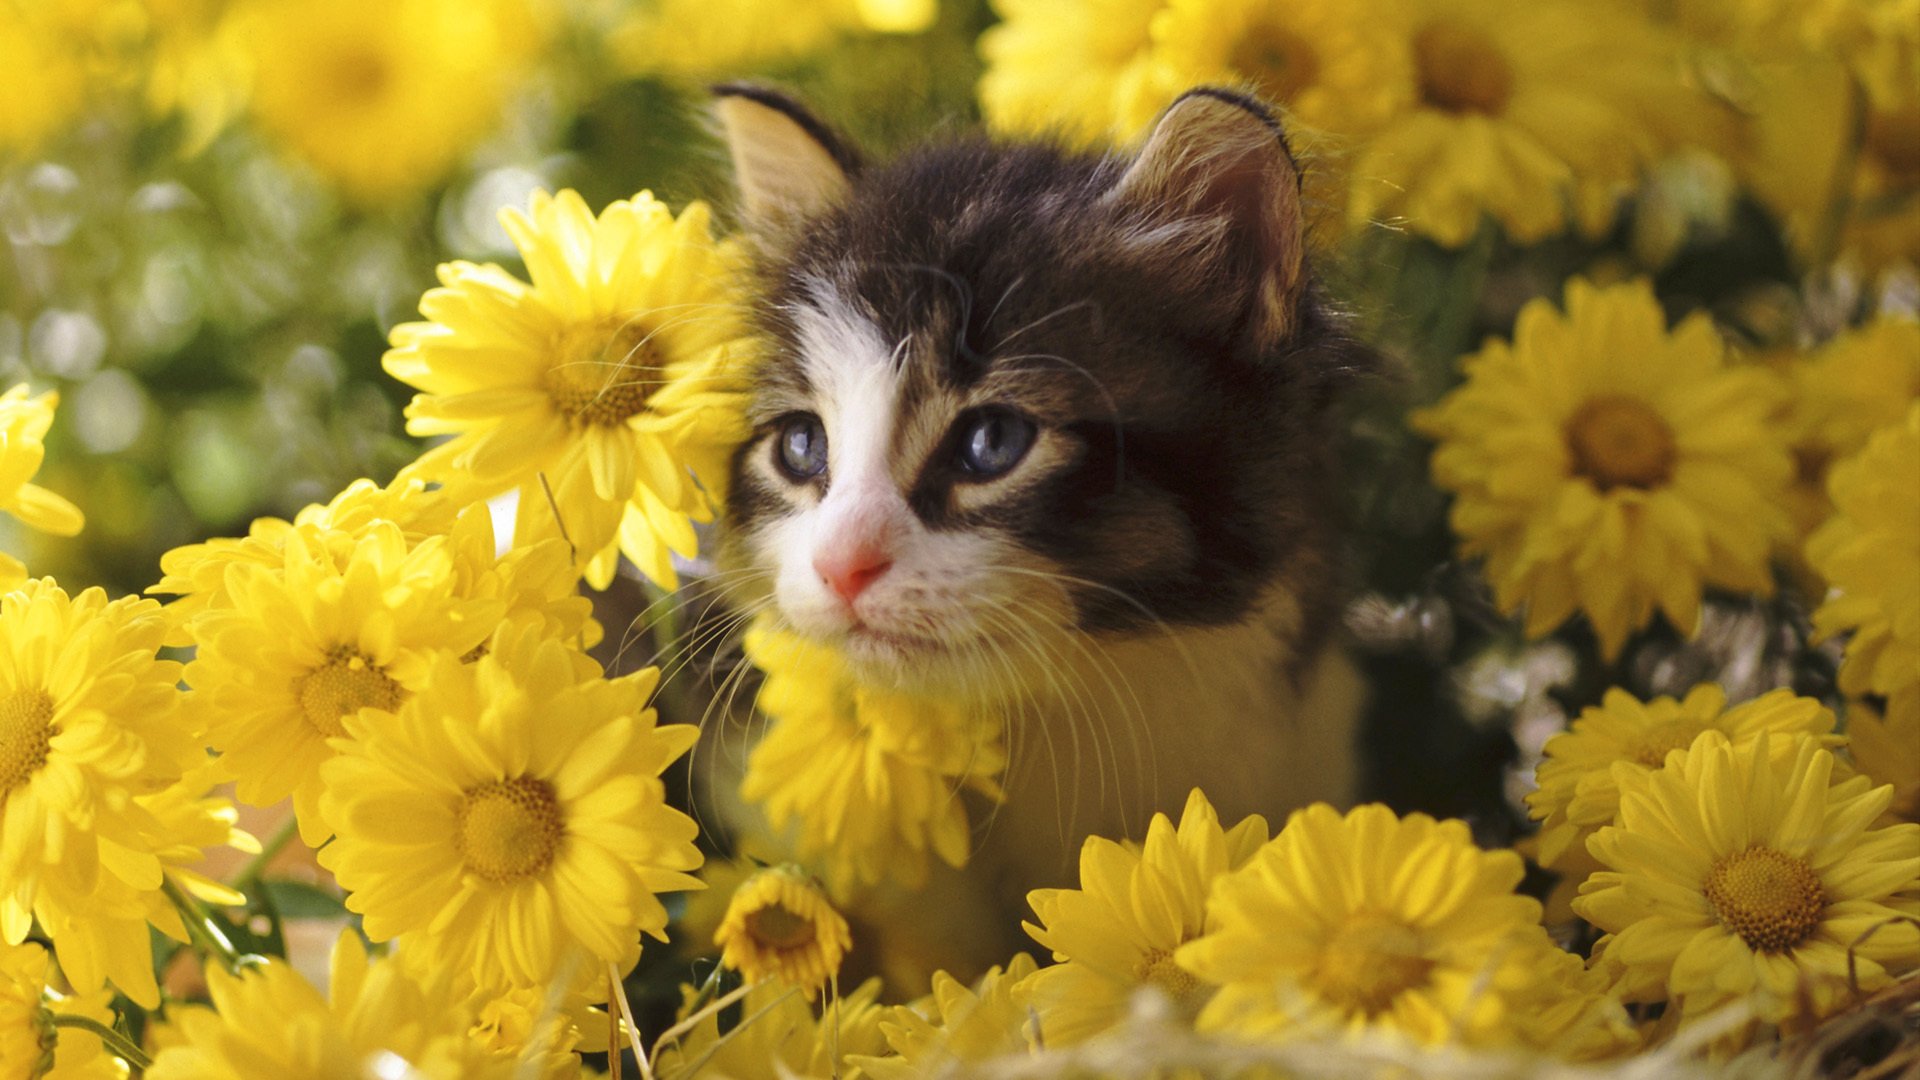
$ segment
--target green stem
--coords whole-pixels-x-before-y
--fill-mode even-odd
[[[241,956],[222,928],[213,922],[200,902],[186,893],[172,878],[166,878],[163,883],[163,891],[182,916],[190,937],[198,947],[217,957],[228,972],[237,972],[241,961]]]
[[[114,1055],[124,1060],[137,1071],[143,1071],[151,1066],[151,1059],[125,1036],[116,1030],[98,1021],[79,1015],[53,1014],[52,1023],[57,1028],[72,1028],[86,1031],[98,1037]]]
[[[251,857],[230,880],[229,884],[237,890],[244,891],[246,886],[261,879],[268,864],[287,844],[297,832],[297,818],[290,813],[265,842],[260,852]]]

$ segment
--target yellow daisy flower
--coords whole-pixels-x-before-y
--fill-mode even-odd
[[[1513,891],[1524,873],[1520,858],[1511,851],[1480,851],[1463,823],[1413,814],[1401,819],[1383,805],[1365,805],[1343,816],[1323,803],[1294,813],[1276,838],[1214,885],[1207,908],[1212,929],[1174,954],[1182,967],[1221,988],[1199,1015],[1200,1028],[1256,1038],[1337,1033],[1396,1036],[1424,1044],[1508,1045],[1522,1043],[1545,1027],[1544,1012],[1564,1002],[1569,985],[1550,959],[1559,952],[1539,924],[1540,904]]]
[[[330,833],[319,812],[320,764],[337,752],[329,741],[349,734],[344,722],[364,708],[395,710],[423,683],[431,658],[443,651],[459,657],[481,646],[504,612],[500,600],[465,599],[455,595],[453,560],[438,537],[409,548],[399,527],[383,521],[371,527],[343,563],[298,532],[288,535],[279,569],[238,562],[226,577],[232,607],[205,611],[192,624],[199,647],[185,674],[204,704],[210,743],[221,753],[242,801],[264,807],[292,795],[303,841],[317,847]]]
[[[261,1077],[347,1077],[397,1075],[435,1080],[504,1079],[520,1075],[515,1060],[497,1057],[480,1041],[468,1036],[472,1019],[459,998],[449,993],[445,981],[416,979],[395,959],[372,963],[356,935],[348,931],[337,940],[332,953],[330,993],[323,995],[280,959],[245,968],[236,976],[214,968],[207,973],[212,1007],[188,1005],[169,1008],[162,1048],[145,1074],[146,1080],[257,1080]]]
[[[0,935],[8,945],[22,943],[36,917],[52,933],[68,980],[84,992],[109,982],[148,1008],[158,1003],[147,924],[150,910],[165,907],[158,894],[166,874],[200,857],[198,841],[223,843],[232,831],[217,820],[219,803],[173,806],[169,792],[190,771],[204,778],[205,752],[178,688],[180,664],[156,658],[167,626],[156,602],[130,598],[109,602],[98,588],[70,598],[48,578],[0,596],[0,884]],[[155,922],[163,929],[180,929],[175,916]],[[193,830],[208,822],[216,826],[210,839]]]
[[[882,980],[873,977],[851,992],[827,1000],[817,1015],[806,997],[783,985],[771,982],[751,990],[740,1005],[742,1022],[721,1035],[718,1013],[709,1015],[660,1054],[654,1074],[664,1080],[760,1080],[861,1080],[863,1071],[846,1063],[848,1056],[885,1054],[887,1045],[878,1023],[890,1010],[877,1004]],[[688,1017],[699,998],[692,987],[684,987],[680,1020]]]
[[[749,754],[741,796],[761,806],[773,830],[789,834],[798,862],[819,868],[835,891],[887,881],[912,887],[925,880],[928,852],[953,867],[963,866],[970,854],[971,831],[962,789],[995,801],[1005,798],[996,780],[1006,765],[999,718],[978,715],[942,701],[860,685],[835,651],[762,624],[744,636],[748,656],[767,674],[757,704],[775,723]]]
[[[1683,701],[1664,696],[1644,703],[1618,688],[1608,690],[1600,705],[1585,708],[1565,732],[1548,740],[1543,749],[1545,757],[1536,772],[1537,790],[1525,796],[1531,818],[1541,822],[1538,854],[1541,865],[1556,868],[1584,865],[1586,839],[1599,827],[1613,823],[1620,804],[1619,772],[1645,772],[1662,767],[1671,752],[1687,748],[1705,730],[1721,731],[1740,747],[1767,735],[1803,734],[1819,738],[1829,745],[1839,745],[1833,714],[1815,699],[1796,696],[1789,690],[1777,690],[1728,709],[1722,687],[1705,683],[1690,690]],[[1789,744],[1782,739],[1774,745],[1784,748]]]
[[[1920,825],[1869,828],[1888,805],[1893,792],[1859,775],[1833,784],[1834,755],[1811,737],[1795,737],[1791,755],[1775,754],[1766,737],[1738,749],[1721,733],[1709,730],[1661,771],[1620,770],[1620,824],[1603,828],[1588,843],[1606,869],[1589,877],[1573,907],[1608,934],[1595,949],[1595,963],[1615,976],[1618,991],[1630,1000],[1671,1000],[1682,1028],[1724,1005],[1750,1009],[1756,1021],[1797,1031],[1853,1001],[1852,980],[1865,995],[1920,964],[1920,931],[1886,904],[1889,896],[1920,878]],[[1755,1032],[1750,1027],[1729,1037],[1732,1044]]]
[[[466,1007],[474,1018],[468,1034],[495,1058],[521,1063],[516,1076],[552,1077],[556,1080],[576,1080],[582,1075],[580,1053],[606,1053],[610,1023],[604,1009],[607,993],[606,973],[582,966],[580,973],[567,981],[502,986],[478,986],[467,996]],[[622,1022],[620,1042],[623,1047],[632,1046],[631,1035]]]
[[[624,71],[692,78],[737,75],[740,71],[790,60],[827,47],[847,25],[850,4],[828,0],[662,0],[636,7],[609,37],[610,49]]]
[[[51,993],[48,984],[54,966],[43,946],[32,942],[18,945],[0,944],[0,1075],[12,1080],[122,1080],[130,1073],[126,1064],[105,1051],[100,1037],[78,1027],[53,1027],[53,1014],[82,1017],[110,1027],[115,1023],[109,1004],[111,993],[104,991],[78,996],[60,997]]]
[[[721,964],[737,971],[750,982],[772,977],[801,990],[811,1000],[835,976],[852,941],[847,923],[816,883],[793,866],[763,868],[737,888],[713,940],[722,950]]]
[[[878,1025],[892,1056],[852,1056],[849,1061],[875,1080],[913,1080],[936,1075],[957,1062],[974,1062],[1026,1053],[1036,1046],[1036,1033],[1021,991],[1022,984],[1037,970],[1031,956],[1017,953],[1003,969],[996,964],[970,988],[942,970],[933,976],[931,997],[913,1006],[896,1006],[887,1010]]]
[[[59,536],[71,536],[80,532],[85,522],[81,511],[65,498],[30,482],[44,460],[44,438],[51,425],[59,396],[53,390],[30,399],[26,385],[19,385],[0,395],[0,511],[7,511],[29,526]],[[25,579],[26,570],[16,559],[0,551],[0,588],[9,588]],[[0,27],[0,39],[6,35]]]
[[[1707,316],[1696,313],[1668,332],[1659,303],[1644,280],[1600,289],[1576,279],[1567,286],[1565,314],[1541,298],[1521,309],[1511,344],[1496,340],[1463,361],[1467,381],[1435,406],[1412,416],[1413,427],[1439,441],[1431,461],[1435,483],[1456,495],[1450,518],[1464,556],[1482,556],[1501,611],[1525,612],[1525,633],[1540,638],[1577,612],[1585,612],[1608,659],[1659,610],[1682,634],[1695,632],[1704,585],[1766,595],[1774,588],[1767,556],[1789,529],[1780,502],[1792,468],[1785,445],[1768,420],[1776,402],[1770,375],[1757,369],[1727,367],[1722,342]]]
[[[580,654],[555,641],[526,633],[495,637],[490,653],[469,665],[446,653],[437,658],[422,689],[392,714],[363,713],[344,722],[355,739],[322,767],[322,811],[337,835],[318,857],[350,894],[346,902],[376,942],[408,934],[408,958],[436,969],[470,974],[479,984],[540,983],[582,960],[628,968],[637,958],[641,931],[662,939],[668,916],[656,893],[699,887],[687,872],[701,865],[692,820],[666,804],[661,772],[690,748],[698,732],[690,726],[659,727],[647,703],[659,677],[654,668],[609,681]]]
[[[1858,452],[1876,430],[1899,422],[1920,395],[1920,320],[1901,315],[1882,315],[1864,326],[1843,332],[1810,353],[1789,362],[1784,373],[1792,388],[1784,418],[1800,470],[1790,503],[1799,536],[1804,537],[1827,518],[1832,508],[1824,489],[1829,464]]]
[[[1847,751],[1849,759],[1858,770],[1872,779],[1876,785],[1890,785],[1894,792],[1888,811],[1889,819],[1920,822],[1920,712],[1881,714],[1865,702],[1855,701],[1848,704],[1846,716]]]
[[[531,14],[520,0],[344,0],[319,5],[293,0],[263,0],[250,6],[233,36],[245,46],[253,75],[251,110],[258,129],[323,175],[354,201],[370,202],[410,195],[440,182],[475,143],[499,125],[511,89],[519,81],[538,36]]]
[[[1143,97],[1149,80],[1151,27],[1166,0],[991,0],[1001,20],[981,34],[978,47],[986,66],[977,88],[981,109],[989,126],[996,131],[1027,136],[1057,135],[1083,147],[1130,142],[1145,129],[1135,101]]]
[[[1387,28],[1411,54],[1416,92],[1413,106],[1369,140],[1352,161],[1351,224],[1393,219],[1447,247],[1463,246],[1489,215],[1517,243],[1536,243],[1576,224],[1585,235],[1598,236],[1611,226],[1619,204],[1658,153],[1712,122],[1711,107],[1683,83],[1679,49],[1656,28],[1620,7],[1575,2],[1408,0]]]
[[[1915,462],[1920,460],[1920,402],[1911,406],[1903,422],[1879,431],[1858,454],[1832,467],[1827,487],[1836,509],[1833,517],[1807,540],[1808,563],[1829,583],[1829,593],[1812,617],[1816,632],[1824,638],[1850,631],[1839,675],[1840,689],[1853,696],[1875,694],[1888,698],[1890,712],[1904,716],[1920,715],[1920,500],[1914,488]]]
[[[1038,972],[1022,989],[1037,1014],[1046,1045],[1071,1045],[1104,1031],[1128,1012],[1132,996],[1144,985],[1159,988],[1184,1015],[1195,1016],[1214,990],[1173,960],[1176,949],[1207,931],[1206,899],[1215,880],[1244,864],[1269,839],[1266,820],[1253,815],[1225,831],[1213,807],[1198,789],[1191,792],[1177,828],[1163,813],[1152,817],[1144,846],[1137,847],[1097,837],[1087,839],[1080,855],[1080,889],[1040,889],[1027,894],[1040,925],[1025,924],[1026,931],[1051,952],[1057,963]]]
[[[577,194],[564,190],[557,197],[535,192],[529,211],[505,210],[501,218],[528,265],[531,286],[496,267],[457,262],[439,267],[443,287],[425,293],[420,308],[430,321],[396,326],[383,364],[391,375],[422,391],[407,409],[409,433],[455,437],[425,452],[406,474],[447,483],[465,500],[519,490],[516,542],[563,535],[574,545],[595,588],[607,586],[622,551],[655,582],[670,588],[675,582],[669,551],[691,557],[697,542],[689,520],[708,520],[722,493],[730,450],[748,434],[740,377],[750,346],[731,293],[732,247],[712,240],[705,204],[690,204],[677,219],[647,192],[611,205],[596,218]]]

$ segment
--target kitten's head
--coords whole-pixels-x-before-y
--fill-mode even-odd
[[[908,684],[977,685],[1013,655],[1040,656],[1077,633],[1098,637],[1245,621],[1282,593],[1309,619],[1332,604],[1327,402],[1354,359],[1315,298],[1305,265],[1298,174],[1277,126],[1260,104],[1223,91],[1196,90],[1169,107],[1137,156],[1086,156],[1047,145],[944,141],[874,166],[791,101],[755,87],[722,87],[717,109],[729,139],[757,264],[756,316],[771,348],[751,395],[755,436],[735,457],[721,556],[793,631],[838,645],[868,676]]]

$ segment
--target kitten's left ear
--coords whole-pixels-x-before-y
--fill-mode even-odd
[[[729,148],[746,218],[756,228],[786,229],[816,216],[844,201],[851,191],[851,176],[859,167],[858,156],[849,145],[792,98],[764,87],[741,82],[713,86],[714,108]]]
[[[1160,117],[1134,163],[1107,197],[1184,218],[1219,218],[1225,243],[1244,272],[1254,274],[1252,329],[1261,347],[1274,345],[1291,333],[1304,280],[1304,235],[1299,174],[1277,120],[1257,101],[1229,91],[1200,87],[1179,97]]]

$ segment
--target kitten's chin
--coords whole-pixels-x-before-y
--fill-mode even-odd
[[[980,644],[925,637],[867,625],[857,625],[844,630],[835,642],[859,681],[911,693],[937,694],[952,698],[981,698],[983,688],[995,684],[992,678],[980,669]]]

